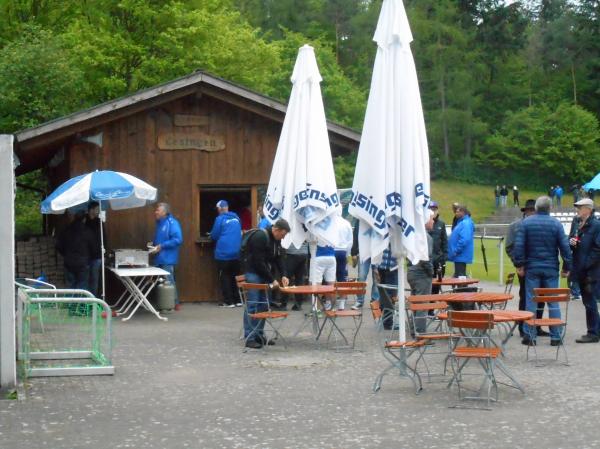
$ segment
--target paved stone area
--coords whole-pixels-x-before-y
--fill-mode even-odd
[[[541,368],[525,361],[525,348],[514,336],[508,346],[506,363],[526,388],[526,395],[501,385],[500,400],[490,411],[450,408],[456,401],[456,389],[447,390],[445,382],[425,383],[425,390],[417,397],[409,381],[395,376],[386,376],[381,392],[374,394],[371,389],[374,377],[387,365],[377,347],[373,321],[367,310],[358,345],[361,350],[337,352],[317,347],[303,334],[297,339],[290,338],[287,350],[280,346],[243,353],[239,336],[242,309],[221,309],[211,304],[187,304],[164,323],[141,311],[129,322],[115,321],[115,376],[28,379],[26,383],[27,398],[21,401],[0,400],[0,449],[39,448],[299,448],[332,449],[409,447],[420,448],[600,448],[598,433],[600,418],[600,344],[575,345],[574,338],[584,332],[584,311],[581,302],[571,302],[567,343],[571,366],[552,364]],[[301,323],[302,313],[292,311],[287,330],[294,330]],[[540,350],[551,355],[548,339],[540,339]],[[440,368],[439,358],[431,366]],[[499,287],[487,284],[486,290]]]

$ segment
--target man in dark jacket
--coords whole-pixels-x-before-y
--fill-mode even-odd
[[[522,218],[515,221],[509,226],[506,239],[506,252],[514,265],[516,266],[514,255],[514,245],[517,233],[524,219],[535,214],[535,199],[528,199],[521,211],[523,214]],[[525,277],[521,275],[518,275],[519,285],[519,310],[526,310],[526,294]],[[525,336],[523,329],[523,322],[519,322],[518,328],[521,337]],[[541,318],[543,313],[543,306],[537,310],[537,318]],[[549,336],[548,333],[538,328],[536,334]]]
[[[600,297],[600,221],[594,217],[594,204],[592,200],[586,198],[575,203],[578,217],[573,222],[569,236],[569,243],[573,253],[573,262],[571,274],[571,278],[579,284],[583,301],[586,311],[587,334],[576,339],[576,343],[589,343],[598,342],[600,338],[600,319],[597,302]]]
[[[242,236],[242,227],[240,219],[236,213],[229,210],[228,202],[224,200],[219,200],[216,206],[219,215],[215,220],[210,235],[211,239],[216,242],[214,255],[218,270],[218,276],[223,296],[223,302],[220,306],[230,308],[242,305],[240,300],[235,276],[240,275],[240,262],[239,258]]]
[[[94,250],[91,256],[91,259],[89,267],[89,291],[97,297],[99,293],[99,283],[101,276],[102,260],[103,256],[102,249],[102,239],[104,243],[105,248],[107,244],[106,232],[103,232],[101,237],[100,225],[102,229],[104,231],[104,224],[101,224],[101,220],[99,216],[100,210],[98,202],[91,202],[88,206],[87,218],[85,222],[86,226],[90,231],[93,236],[94,246]]]
[[[559,251],[563,261],[562,277],[566,277],[570,269],[572,258],[567,237],[561,224],[557,219],[549,215],[552,201],[548,196],[542,196],[537,199],[535,204],[536,214],[523,220],[516,236],[513,253],[514,263],[520,276],[525,276],[526,290],[526,309],[535,313],[537,306],[533,301],[534,293],[534,288],[557,288],[559,281],[559,263],[558,259]],[[535,344],[536,334],[536,328],[524,324],[523,329],[526,335],[521,342],[526,345]],[[557,346],[561,344],[561,336],[557,327],[550,326],[551,346]],[[560,318],[560,311],[558,303],[547,303],[550,318]]]
[[[95,250],[94,236],[84,223],[85,217],[85,212],[78,212],[71,223],[64,230],[59,236],[57,244],[57,249],[64,259],[65,279],[68,287],[74,289],[81,289],[88,290],[89,286],[89,265]]]
[[[445,223],[439,216],[438,202],[432,201],[429,206],[433,213],[433,227],[428,231],[433,240],[432,257],[432,261],[434,273],[438,278],[444,276],[445,272],[445,266],[448,255],[448,240]],[[432,294],[437,294],[440,290],[440,286],[432,286]]]
[[[270,227],[252,232],[247,239],[242,262],[244,266],[246,283],[268,284],[271,290],[279,288],[279,283],[275,278],[273,270],[277,267],[282,274],[281,283],[283,287],[288,286],[289,280],[285,275],[284,253],[279,242],[285,237],[290,230],[287,220],[279,219]],[[264,320],[257,320],[250,318],[250,314],[266,311],[268,307],[268,299],[263,291],[255,290],[249,290],[247,294],[247,309],[244,314],[244,335],[247,348],[260,348],[265,344],[274,344],[274,341],[267,341],[264,335]]]

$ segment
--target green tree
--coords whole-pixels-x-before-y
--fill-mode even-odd
[[[518,168],[548,175],[548,182],[569,182],[586,180],[596,173],[600,164],[600,130],[596,116],[577,105],[563,103],[553,109],[544,104],[536,105],[508,114],[500,129],[488,139],[486,151],[478,153],[481,160],[498,168]]]
[[[88,104],[89,91],[84,81],[84,74],[72,58],[62,38],[48,31],[33,27],[26,27],[19,38],[0,49],[0,133],[11,133],[43,122],[82,108]]]

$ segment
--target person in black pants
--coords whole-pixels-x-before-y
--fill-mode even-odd
[[[285,260],[286,272],[288,274],[290,281],[290,285],[306,285],[307,281],[307,266],[309,258],[309,248],[307,242],[304,242],[300,248],[296,248],[293,243],[290,246],[286,251],[286,256]],[[291,309],[297,311],[302,309],[302,303],[305,299],[305,295],[293,295],[295,299],[295,303]],[[288,293],[283,295],[283,305],[287,305],[290,296]]]

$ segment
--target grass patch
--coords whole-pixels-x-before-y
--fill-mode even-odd
[[[436,180],[431,182],[432,199],[440,204],[440,214],[443,220],[449,225],[452,221],[451,203],[456,202],[467,205],[472,214],[473,219],[477,223],[494,213],[495,209],[494,186],[486,185],[479,185],[447,180]],[[525,190],[520,192],[520,201],[523,205],[525,200],[530,198],[534,199],[546,193],[539,191]],[[508,204],[512,206],[512,191],[509,192]]]

